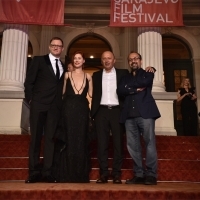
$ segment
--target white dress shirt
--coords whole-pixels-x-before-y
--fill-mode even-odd
[[[56,59],[58,59],[58,63],[60,74],[61,77],[63,73],[63,69],[60,59],[55,57],[50,53],[49,56],[53,69],[55,74],[56,74]]]
[[[113,67],[110,72],[107,73],[105,69],[103,70],[102,81],[102,95],[100,104],[103,105],[108,105],[112,106],[119,105],[118,97],[116,92],[117,86],[117,82],[116,71],[114,67]]]

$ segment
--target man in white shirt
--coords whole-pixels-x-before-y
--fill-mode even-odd
[[[113,184],[121,184],[121,168],[123,159],[122,150],[122,141],[123,127],[119,124],[120,108],[121,103],[122,105],[122,100],[118,96],[116,92],[117,84],[123,76],[129,73],[127,69],[117,69],[114,67],[115,61],[115,57],[113,53],[109,51],[104,51],[101,57],[101,61],[104,68],[103,70],[93,73],[93,93],[91,111],[91,115],[94,120],[96,128],[98,145],[98,158],[100,169],[100,178],[95,183],[107,183],[110,175],[108,168],[108,153],[110,134],[110,130],[112,134],[113,144],[113,165],[111,175],[113,179]]]

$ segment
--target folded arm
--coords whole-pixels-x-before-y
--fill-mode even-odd
[[[122,96],[126,96],[132,94],[136,94],[144,90],[145,90],[146,87],[152,87],[154,75],[155,74],[150,72],[146,72],[141,76],[139,76],[135,79],[130,79],[132,78],[126,79],[128,78],[123,78],[118,85],[117,91],[118,95]]]

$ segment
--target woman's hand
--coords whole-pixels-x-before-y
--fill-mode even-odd
[[[192,97],[192,93],[186,93],[183,95],[190,97]]]

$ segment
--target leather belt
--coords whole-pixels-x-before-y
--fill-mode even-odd
[[[110,105],[100,105],[100,107],[106,108],[109,109],[113,109],[121,107],[118,105],[112,105],[114,106]]]

